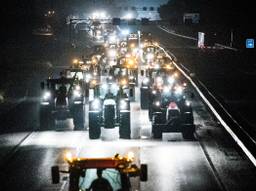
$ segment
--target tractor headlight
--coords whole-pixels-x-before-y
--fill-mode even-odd
[[[155,95],[157,93],[156,90],[153,90],[152,93],[153,94]]]
[[[80,91],[81,89],[82,88],[78,85],[76,85],[75,88],[75,90]]]
[[[81,97],[81,93],[80,90],[75,89],[73,92],[74,97]]]
[[[118,90],[119,88],[117,84],[115,83],[114,82],[111,86],[111,90],[115,91],[114,92]]]
[[[190,102],[186,100],[185,103],[185,104],[187,107],[191,106],[191,103]]]
[[[167,81],[168,81],[169,84],[172,84],[176,81],[175,80],[172,76],[170,76]]]
[[[117,53],[116,50],[109,50],[108,54],[110,58],[111,57],[116,57]]]
[[[122,86],[126,86],[127,84],[127,80],[126,79],[122,79],[120,82],[121,87]]]
[[[85,77],[86,84],[87,83],[91,80],[91,74],[86,74]]]
[[[99,110],[100,108],[100,100],[99,99],[95,99],[92,103],[92,109],[95,110]]]
[[[155,106],[160,107],[160,101],[156,101],[154,104]]]
[[[103,91],[104,89],[106,91],[108,88],[108,84],[104,83],[105,84],[102,84]]]
[[[109,36],[109,42],[112,43],[116,42],[117,41],[117,37],[113,35],[111,36]]]
[[[175,89],[174,93],[178,95],[181,95],[183,92],[183,88],[180,86],[176,86]]]
[[[146,56],[147,61],[148,60],[152,60],[154,58],[154,54],[150,53],[149,52]]]
[[[120,110],[127,110],[128,108],[128,104],[125,100],[121,100],[119,104],[120,104]]]
[[[163,90],[163,94],[164,93],[166,94],[170,92],[170,88],[168,86],[164,86]]]
[[[122,35],[126,36],[130,33],[129,29],[123,29],[121,32]]]
[[[51,97],[51,93],[48,91],[44,93],[43,96],[43,100],[47,100]]]
[[[131,150],[129,153],[128,151],[127,158],[129,161],[134,161],[135,155]]]
[[[145,86],[146,85],[149,83],[149,78],[144,78],[142,82]]]
[[[159,70],[160,69],[160,65],[159,64],[155,64],[154,67],[154,69]]]

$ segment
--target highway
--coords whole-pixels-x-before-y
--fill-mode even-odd
[[[150,32],[159,37],[159,40],[164,47],[177,57],[180,64],[184,66],[189,73],[194,73],[199,80],[207,87],[223,105],[231,111],[232,115],[236,116],[236,120],[238,120],[255,140],[255,119],[252,111],[255,105],[254,96],[251,92],[251,88],[255,81],[255,66],[253,56],[255,52],[243,50],[235,51],[228,49],[202,49],[204,50],[197,49],[197,42],[193,39],[184,38],[170,34],[165,30],[163,30],[159,27],[151,26],[147,26],[142,29]]]
[[[136,101],[131,103],[131,140],[121,139],[111,141],[95,140],[90,140],[88,134],[88,130],[78,131],[73,131],[73,125],[71,120],[67,120],[63,122],[58,122],[56,129],[49,131],[40,131],[38,118],[39,108],[39,92],[35,92],[27,96],[25,101],[0,116],[1,122],[0,149],[1,153],[0,168],[0,180],[1,178],[0,190],[39,191],[55,190],[61,191],[67,189],[68,182],[66,176],[61,176],[62,180],[60,184],[54,185],[51,184],[51,166],[56,165],[66,168],[67,166],[64,160],[64,155],[66,151],[70,151],[80,157],[101,157],[112,156],[117,153],[124,154],[129,151],[134,151],[138,162],[148,164],[148,182],[134,183],[136,189],[146,191],[154,191],[158,190],[165,191],[195,191],[202,190],[217,191],[254,190],[256,186],[256,174],[255,167],[240,148],[225,130],[206,106],[197,91],[189,84],[189,90],[194,93],[195,97],[190,100],[193,106],[196,129],[194,140],[183,140],[181,133],[167,133],[163,135],[163,140],[159,140],[151,138],[151,123],[148,118],[148,110],[140,110],[140,91],[136,87]],[[155,27],[147,27],[140,30],[147,30],[153,33],[164,47],[177,50],[192,49],[196,46],[190,41],[181,41],[175,37],[171,38],[168,34]],[[57,66],[63,65],[64,56],[58,55],[55,59],[59,61],[52,65]],[[39,76],[38,78],[34,78],[33,84],[37,84],[38,90],[39,91],[39,84],[43,77]],[[67,51],[67,57],[71,57],[68,53],[78,55],[82,50],[77,50],[71,53]],[[87,39],[84,43],[91,47],[93,46],[92,42]],[[34,85],[31,89],[36,89]]]

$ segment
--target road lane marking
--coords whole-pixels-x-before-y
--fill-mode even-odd
[[[226,191],[227,191],[227,189],[221,179],[220,175],[219,175],[217,170],[214,165],[205,146],[201,141],[199,137],[195,131],[195,133],[196,137],[199,143],[201,150],[202,148],[202,152],[203,152],[207,162],[208,162],[210,166],[210,170],[211,169],[216,181],[217,181],[217,183],[221,189],[221,190]]]
[[[64,180],[59,191],[64,191],[65,188],[67,184],[67,180]]]
[[[4,168],[6,163],[16,154],[20,147],[25,141],[26,140],[32,135],[33,131],[31,132],[30,132],[23,138],[22,139],[19,143],[12,148],[3,158],[0,165],[0,169]]]
[[[176,36],[187,39],[195,41],[199,40],[198,39],[193,37],[183,35],[175,33],[176,32],[172,32],[167,29],[164,27],[158,25],[158,29],[159,28],[164,31],[175,36]]]

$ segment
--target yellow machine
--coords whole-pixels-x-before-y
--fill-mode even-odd
[[[61,171],[58,166],[53,166],[51,170],[52,176],[52,183],[57,185],[60,181],[60,173],[69,173],[69,191],[74,191],[87,190],[92,181],[92,177],[94,180],[96,177],[95,175],[97,170],[100,169],[104,171],[103,176],[105,178],[109,181],[111,185],[113,190],[131,190],[132,184],[131,186],[130,179],[132,177],[140,177],[140,181],[147,181],[147,165],[142,163],[140,169],[134,162],[134,154],[130,151],[127,156],[121,156],[117,153],[114,157],[100,158],[81,158],[73,157],[71,153],[67,153],[65,159],[67,162],[69,167],[68,171]]]

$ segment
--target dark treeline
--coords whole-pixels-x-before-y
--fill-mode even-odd
[[[221,24],[233,26],[244,24],[252,24],[256,22],[254,22],[255,14],[254,16],[255,11],[255,7],[252,5],[252,1],[219,0],[171,0],[166,4],[161,6],[159,10],[160,15],[162,19],[168,19],[177,20],[181,21],[183,13],[188,12],[200,12],[201,23],[217,24]]]
[[[4,5],[0,7],[1,15],[2,19],[1,26],[1,40],[6,40],[4,39],[11,38],[22,37],[27,34],[31,34],[31,32],[35,26],[41,25],[45,22],[48,22],[43,15],[49,10],[54,10],[56,14],[53,22],[63,23],[65,22],[65,18],[73,9],[74,5],[78,4],[82,0],[10,0],[5,2],[4,1]]]

